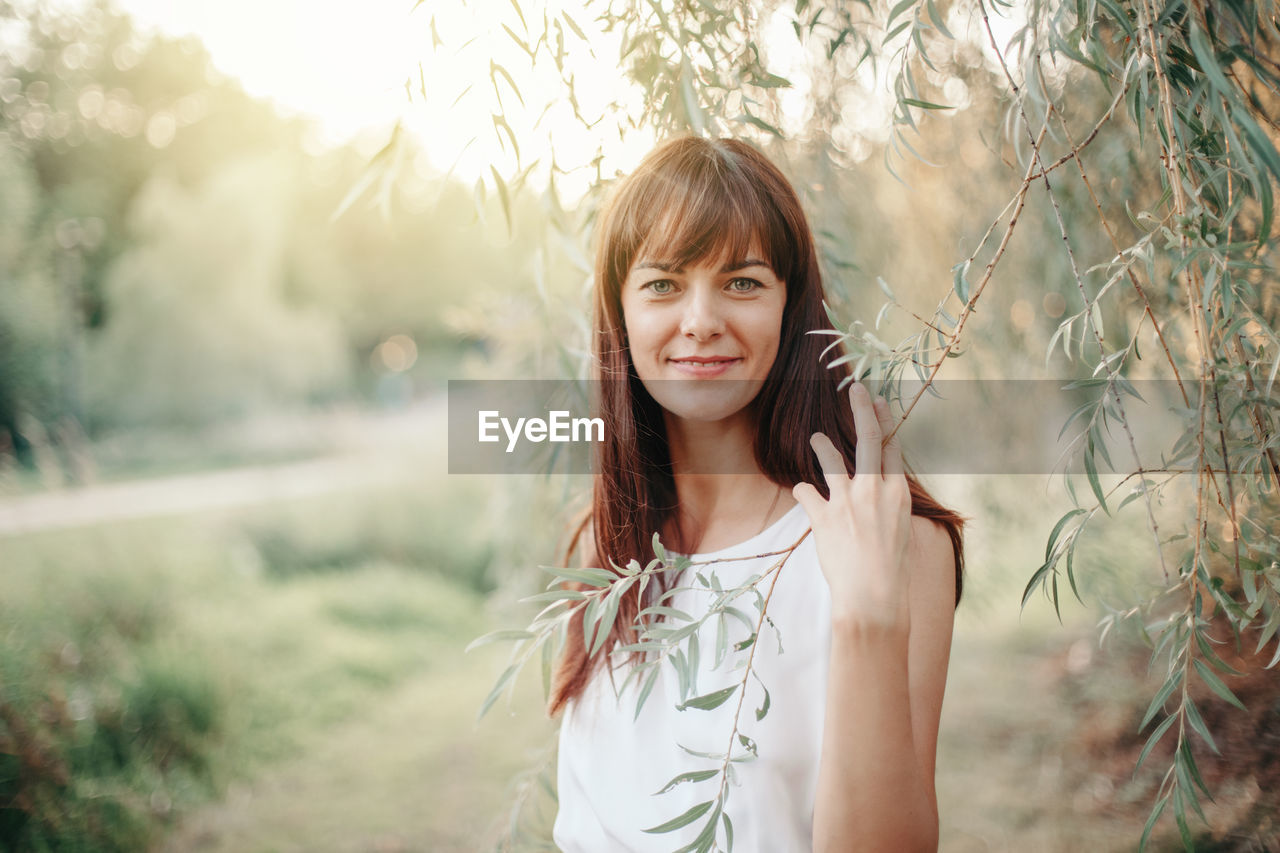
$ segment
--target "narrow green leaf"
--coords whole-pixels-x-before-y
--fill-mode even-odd
[[[953,268],[953,287],[961,303],[968,305],[970,298],[970,286],[966,275],[969,265],[966,261],[956,264]]]
[[[1069,521],[1077,516],[1087,511],[1078,507],[1069,511],[1062,516],[1055,525],[1050,534],[1047,541],[1045,553],[1045,560],[1048,561],[1053,555],[1058,538],[1064,528]]]
[[[626,586],[618,585],[605,600],[604,611],[600,619],[600,624],[595,636],[595,640],[590,649],[589,656],[594,656],[601,647],[612,631],[619,604]]]
[[[560,16],[578,38],[585,42],[588,38],[580,27],[572,17],[566,12],[562,11]]]
[[[1105,495],[1101,487],[1091,445],[1083,454],[1083,459],[1089,484],[1100,507],[1110,516],[1110,512],[1107,507],[1105,499]]]
[[[635,713],[632,721],[637,720],[646,701],[652,691],[660,672],[659,666],[655,664],[647,678],[638,696]]]
[[[520,151],[516,135],[505,118],[499,114],[492,114],[491,119],[494,129],[495,135],[504,147],[508,141],[518,162],[520,159]],[[505,142],[502,137],[498,132],[500,130],[506,134]]]
[[[1198,25],[1193,21],[1189,27],[1188,42],[1201,68],[1213,86],[1224,96],[1233,101],[1236,94],[1234,89],[1222,72],[1215,53]]]
[[[783,135],[781,131],[773,125],[754,115],[748,113],[744,113],[735,117],[732,121],[749,124],[768,133],[777,138],[782,139]]]
[[[495,167],[491,166],[491,170],[499,195],[500,200],[508,226],[509,232],[513,231],[513,222],[511,213],[510,200],[506,184]]]
[[[907,20],[900,23],[888,32],[886,34],[882,40],[882,44],[886,45],[902,32],[912,25],[912,21]],[[915,2],[915,0],[904,0],[904,2]]]
[[[616,580],[616,576],[611,572],[598,568],[591,568],[579,569],[555,567],[541,567],[543,571],[553,574],[558,580],[580,582],[596,588],[607,587]]]
[[[533,638],[537,635],[527,630],[498,630],[484,635],[474,640],[464,649],[464,653],[469,652],[473,649],[495,642],[523,640]]]
[[[554,644],[548,640],[543,642],[541,652],[541,671],[544,694],[544,698],[549,698],[551,691],[551,679],[555,653],[556,649]]]
[[[716,808],[707,822],[699,833],[691,843],[678,849],[674,853],[709,853],[714,843],[715,837],[715,832],[722,809],[719,801],[717,800]]]
[[[752,79],[750,84],[763,88],[790,88],[793,84],[787,79],[771,73],[765,73]]]
[[[668,782],[663,788],[655,793],[655,795],[663,794],[680,784],[684,782],[698,782],[708,780],[720,774],[719,769],[708,769],[710,770],[691,771],[679,774]]]
[[[490,62],[490,75],[496,94],[497,92],[497,84],[496,77],[501,76],[507,83],[523,107],[524,104],[523,97],[514,79],[504,66],[492,60]]]
[[[689,683],[687,661],[684,653],[682,649],[677,649],[669,658],[671,664],[676,671],[678,679],[678,694],[681,699],[689,695]]]
[[[1205,665],[1201,659],[1197,658],[1192,661],[1201,677],[1214,693],[1224,700],[1243,711],[1247,710],[1243,704],[1209,666]]]
[[[664,605],[651,605],[641,610],[641,616],[662,615],[685,622],[690,622],[694,621],[694,617],[684,611]]]
[[[1206,784],[1199,770],[1193,754],[1189,740],[1183,740],[1179,750],[1179,757],[1191,779],[1204,793],[1212,801],[1212,797]],[[1189,788],[1191,801],[1202,821],[1208,822],[1199,804],[1198,799],[1193,790]]]
[[[761,686],[764,691],[764,698],[762,706],[756,710],[756,717],[758,721],[763,719],[767,714],[770,708],[771,702],[769,691],[762,683]]]
[[[700,663],[700,646],[698,634],[695,633],[690,636],[688,644],[688,657],[689,683],[688,692],[696,694],[698,692],[697,681]],[[686,698],[682,695],[682,699]]]
[[[519,599],[520,603],[535,603],[552,602],[564,600],[582,600],[586,598],[586,594],[578,590],[558,589],[537,594]]]
[[[1147,725],[1162,708],[1178,684],[1179,680],[1177,673],[1171,673],[1153,699],[1139,726],[1139,731],[1145,729]]]
[[[711,809],[714,801],[708,801],[694,806],[678,817],[658,826],[643,830],[644,832],[656,834],[670,832],[692,823]]]
[[[1194,635],[1198,647],[1203,657],[1217,669],[1235,676],[1239,676],[1243,674],[1229,665],[1216,654],[1202,631],[1197,630]],[[1218,595],[1214,595],[1224,606],[1228,606],[1232,601],[1229,597],[1224,599]]]
[[[903,98],[900,102],[909,106],[925,109],[934,110],[943,110],[954,109],[954,107],[949,105],[944,105],[917,99],[913,98]]]
[[[1021,607],[1025,609],[1026,605],[1035,589],[1043,584],[1043,580],[1047,573],[1053,569],[1054,565],[1053,561],[1047,561],[1039,567],[1029,580],[1024,590],[1021,602]]]
[[[1182,786],[1178,786],[1173,790],[1174,809],[1173,813],[1180,835],[1186,853],[1195,853],[1194,839],[1186,819],[1186,810],[1182,791],[1184,790]]]
[[[523,12],[517,0],[510,0],[512,6],[516,12],[522,24],[526,31],[528,30],[528,25]]]
[[[915,5],[918,0],[899,0],[891,9],[885,24],[886,27],[891,27],[898,16]]]
[[[702,710],[711,710],[718,707],[730,698],[738,689],[738,684],[690,699],[676,706],[681,711],[691,708]]]
[[[603,599],[597,596],[591,599],[587,605],[583,618],[583,641],[585,647],[590,648],[593,644],[593,637],[599,621],[598,616]]]
[[[1193,729],[1208,745],[1215,753],[1221,754],[1220,751],[1210,733],[1193,700],[1188,698],[1185,704],[1185,708],[1188,721]]]
[[[677,746],[685,752],[696,757],[705,758],[718,761],[723,761],[726,755],[719,753],[713,753],[696,751],[677,743]]]
[[[943,21],[943,19],[935,5],[934,0],[927,0],[926,5],[929,17],[933,24],[942,35],[948,39],[954,40],[954,35],[948,30]]]
[[[502,674],[491,691],[482,704],[477,715],[477,720],[481,720],[514,677],[519,670],[520,666],[518,663],[509,666]]]
[[[1099,0],[1100,4],[1110,13],[1114,22],[1122,28],[1128,37],[1134,38],[1136,34],[1129,17],[1121,7],[1112,0]]]
[[[1171,795],[1165,795],[1154,806],[1147,820],[1140,840],[1139,853],[1144,853],[1154,827],[1169,801]]]
[[[655,557],[663,563],[667,563],[667,558],[665,549],[661,542],[659,532],[654,532],[652,539],[652,547]]]
[[[1167,717],[1154,731],[1147,741],[1139,755],[1134,768],[1135,775],[1156,744],[1169,729],[1177,718],[1176,714]]]

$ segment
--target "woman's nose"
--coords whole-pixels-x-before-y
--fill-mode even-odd
[[[698,340],[709,340],[722,333],[724,324],[723,318],[714,295],[696,288],[687,301],[681,323],[680,331],[683,335]]]

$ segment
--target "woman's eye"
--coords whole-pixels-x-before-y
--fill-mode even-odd
[[[657,280],[645,284],[644,287],[657,295],[665,295],[671,293],[674,288],[674,284],[669,280]]]
[[[732,291],[740,293],[747,293],[762,287],[761,283],[753,279],[745,278],[737,278],[730,281],[728,286]]]

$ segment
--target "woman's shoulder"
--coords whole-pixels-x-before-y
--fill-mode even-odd
[[[919,601],[919,594],[927,589],[929,598],[950,602],[950,607],[954,607],[954,589],[956,564],[953,543],[947,528],[938,521],[914,514],[911,518],[911,533],[908,547],[910,579],[917,592],[915,598]]]

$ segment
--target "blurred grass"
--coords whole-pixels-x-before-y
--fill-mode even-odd
[[[181,813],[221,791],[228,781],[249,779],[318,742],[331,727],[376,716],[380,699],[415,683],[425,706],[477,678],[474,663],[461,659],[462,646],[489,627],[483,608],[487,551],[467,530],[465,514],[475,504],[453,501],[427,486],[379,492],[336,495],[267,508],[24,536],[2,541],[4,571],[0,576],[0,620],[6,638],[0,656],[0,801],[18,806],[0,811],[0,836],[17,849],[144,849]],[[425,744],[449,742],[453,727],[441,724]],[[477,706],[484,692],[465,701]]]
[[[21,809],[0,810],[0,835],[17,849],[257,851],[296,850],[474,850],[495,840],[515,795],[513,776],[548,756],[554,725],[543,718],[541,688],[533,668],[523,675],[511,706],[501,701],[478,726],[473,715],[501,670],[505,648],[461,652],[476,635],[528,618],[510,603],[539,580],[530,569],[552,552],[554,500],[530,500],[527,487],[455,477],[442,489],[426,478],[419,484],[329,495],[270,506],[0,540],[5,571],[0,574],[0,734],[15,748],[0,748],[0,802],[19,794]],[[1147,813],[1150,779],[1128,783],[1103,766],[1078,735],[1082,725],[1127,731],[1149,685],[1131,670],[1132,655],[1096,650],[1092,610],[1064,601],[1064,627],[1038,597],[1020,613],[1021,582],[1038,561],[1046,519],[1039,500],[1022,494],[1015,515],[972,509],[988,497],[957,481],[932,484],[939,497],[976,515],[967,540],[970,579],[957,621],[939,748],[938,785],[944,851],[1132,850]],[[532,785],[531,831],[545,839],[555,810],[549,794]],[[1115,589],[1120,582],[1100,570],[1085,590]]]

